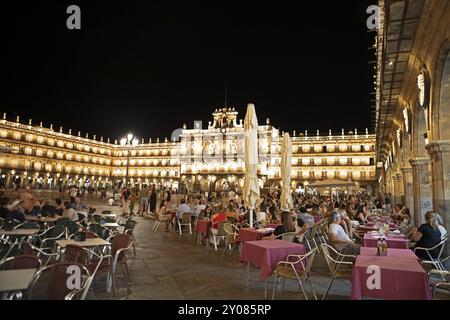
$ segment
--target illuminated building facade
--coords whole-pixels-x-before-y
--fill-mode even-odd
[[[375,47],[377,52],[375,89],[376,93],[377,175],[382,189],[392,194],[394,203],[401,203],[408,207],[416,227],[425,222],[424,218],[426,211],[434,211],[440,214],[447,229],[450,222],[450,45],[450,2],[435,0],[379,0],[379,6],[382,10],[379,29],[376,35]]]
[[[52,129],[39,126],[21,124],[19,120],[8,121],[5,114],[0,123],[0,147],[15,151],[1,153],[0,164],[1,172],[0,183],[9,187],[16,185],[24,186],[30,184],[34,187],[53,188],[75,184],[79,186],[102,187],[117,187],[125,179],[128,153],[130,151],[129,175],[131,184],[141,187],[144,183],[170,187],[182,191],[211,191],[234,190],[239,193],[243,184],[244,170],[244,130],[242,120],[237,121],[238,112],[231,108],[221,108],[213,112],[213,121],[205,128],[197,121],[191,130],[185,125],[178,135],[163,141],[143,141],[135,148],[123,147],[116,143],[104,142],[102,137],[99,142],[94,135],[92,138],[71,135],[71,130],[68,134]],[[359,133],[355,130],[347,133],[343,130],[337,135],[329,131],[327,135],[322,135],[318,132],[312,136],[305,132],[300,134],[292,133],[293,158],[292,169],[292,187],[296,188],[318,180],[332,179],[351,180],[356,182],[362,187],[369,187],[372,191],[376,181],[375,170],[375,135],[369,134],[367,130]],[[265,124],[259,126],[259,145],[260,163],[258,172],[261,187],[272,188],[280,184],[281,136],[279,129],[273,127],[268,118]]]

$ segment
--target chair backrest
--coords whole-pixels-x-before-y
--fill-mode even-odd
[[[70,219],[66,217],[61,217],[63,218],[59,218],[56,222],[56,225],[62,225],[67,226],[67,223],[71,221]]]
[[[21,222],[15,219],[11,218],[6,218],[4,222],[4,228],[6,231],[10,231],[14,229],[14,228],[20,224],[21,224]]]
[[[110,210],[103,210],[101,214],[103,215],[107,215],[112,214],[112,211]]]
[[[56,263],[50,266],[49,265],[50,272],[50,276],[48,284],[48,299],[53,300],[64,300],[65,296],[74,290],[67,285],[70,276],[74,273],[66,269],[76,267],[78,267],[81,272],[82,280],[87,278],[89,275],[89,273],[85,267],[81,264],[76,262],[69,261],[65,262]],[[83,284],[80,285],[83,286]]]
[[[41,266],[41,262],[36,256],[32,255],[19,255],[17,256],[11,257],[5,260],[4,261],[1,265],[2,269],[5,270],[29,269],[39,269]]]
[[[110,230],[107,229],[96,223],[91,223],[89,226],[89,231],[91,231],[95,233],[99,237],[103,239],[107,239],[108,238],[110,234]]]
[[[191,214],[189,212],[185,212],[184,214],[183,212],[181,223],[183,224],[187,224],[191,223]]]
[[[219,222],[217,226],[218,226],[218,231],[217,236],[227,236],[227,234],[225,230],[225,225],[230,223],[224,221],[220,221],[222,222]]]
[[[118,250],[123,249],[129,248],[131,246],[132,242],[132,237],[126,234],[117,234],[113,239],[111,246],[111,251],[113,256],[115,256]],[[118,261],[122,261],[124,256],[124,251],[122,251],[118,257]]]
[[[23,256],[24,255],[35,255],[35,253],[30,243],[26,242],[27,241],[22,241],[21,246]]]
[[[66,232],[66,226],[64,225],[57,225],[53,227],[51,231],[50,237],[54,238],[55,237],[59,237]]]
[[[223,229],[226,235],[227,235],[229,239],[233,239],[234,240],[237,236],[238,234],[236,233],[234,227],[233,229],[233,224],[229,222],[223,224]]]
[[[85,250],[81,247],[77,245],[66,245],[64,253],[64,261],[68,261],[73,262],[80,263],[86,266],[88,262],[89,259],[87,251]]]
[[[324,256],[328,267],[330,272],[333,274],[335,273],[335,269],[333,259],[329,251],[330,246],[326,244],[320,244],[320,246],[322,253]]]
[[[124,232],[126,230],[128,231],[129,230],[133,231],[137,222],[134,220],[128,219],[125,224],[124,228]]]
[[[294,241],[296,234],[293,232],[288,232],[286,233],[285,233],[281,235],[281,239],[285,241],[292,242]]]

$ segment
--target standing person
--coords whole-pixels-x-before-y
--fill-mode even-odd
[[[171,202],[171,195],[170,188],[167,188],[167,189],[164,194],[164,200],[169,203]]]
[[[70,189],[69,195],[70,197],[70,202],[73,203],[75,202],[75,199],[77,196],[78,191],[75,185],[73,185]]]
[[[156,213],[157,201],[157,195],[156,190],[154,185],[153,184],[151,189],[150,196],[150,207],[149,209],[150,213]]]
[[[134,215],[134,211],[135,205],[138,201],[139,203],[139,195],[138,190],[134,189],[133,188],[130,198],[130,216],[132,216]]]
[[[140,195],[140,207],[138,213],[138,215],[142,215],[147,212],[148,208],[150,191],[149,187],[146,185],[144,185],[144,187]]]
[[[127,187],[124,187],[121,194],[122,205],[123,211],[123,215],[124,217],[128,216],[129,212],[130,198],[131,194]]]

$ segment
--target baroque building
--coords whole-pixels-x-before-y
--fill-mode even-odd
[[[191,130],[185,124],[182,130],[175,130],[171,139],[142,142],[135,147],[128,147],[93,137],[63,133],[62,127],[57,132],[52,127],[48,128],[33,125],[31,119],[28,124],[21,124],[19,118],[14,121],[8,121],[5,114],[0,122],[0,146],[3,150],[0,159],[0,184],[10,187],[30,185],[41,188],[55,188],[72,185],[91,187],[118,187],[124,180],[128,166],[129,182],[140,188],[143,184],[154,184],[160,187],[168,187],[182,191],[211,191],[234,190],[240,192],[243,184],[244,170],[244,135],[243,120],[237,121],[238,112],[233,108],[215,109],[212,120],[205,129],[200,122],[196,122]],[[330,129],[327,135],[321,135],[319,131],[314,135],[292,133],[293,160],[292,167],[292,188],[301,188],[311,182],[328,179],[352,180],[371,191],[376,186],[375,149],[375,135],[369,134],[368,130],[358,133],[357,129],[346,134],[343,129],[339,134],[333,134]],[[258,171],[261,188],[275,188],[280,186],[281,137],[282,133],[267,120],[265,124],[259,126],[259,146],[260,162]]]

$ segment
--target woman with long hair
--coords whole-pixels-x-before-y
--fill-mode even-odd
[[[426,223],[422,224],[418,229],[413,231],[412,236],[412,240],[416,241],[415,247],[428,248],[434,247],[441,242],[441,233],[439,229],[439,225],[437,215],[434,211],[428,211],[425,215],[425,219]],[[420,258],[426,260],[430,259],[426,251],[422,250],[416,250],[416,255]],[[429,252],[432,258],[437,258],[440,248],[437,248]]]

